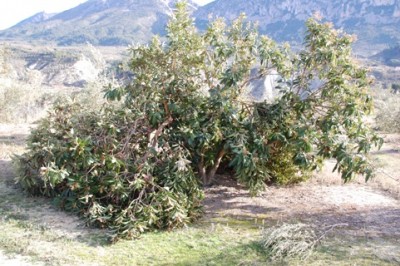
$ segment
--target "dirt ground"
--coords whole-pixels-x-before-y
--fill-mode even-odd
[[[237,185],[232,180],[224,179],[219,186],[207,189],[205,203],[206,214],[209,218],[222,217],[230,217],[257,220],[261,223],[279,223],[299,221],[320,226],[321,228],[341,224],[343,228],[351,229],[355,233],[361,233],[368,236],[391,237],[396,236],[400,237],[400,202],[389,194],[367,185],[359,184],[350,184],[342,185],[332,184],[324,185],[311,182],[287,188],[269,187],[260,197],[250,197],[247,191]]]
[[[400,240],[400,203],[399,199],[400,177],[400,135],[387,135],[385,144],[381,150],[374,152],[374,159],[378,167],[378,178],[367,184],[360,180],[347,184],[342,184],[339,176],[331,173],[332,162],[328,162],[325,170],[317,174],[313,179],[306,183],[290,187],[269,187],[258,197],[251,197],[247,191],[233,180],[224,176],[219,177],[218,185],[206,189],[205,210],[205,220],[217,219],[222,222],[231,218],[247,220],[253,220],[257,223],[270,225],[282,223],[301,222],[314,225],[322,229],[337,225],[334,233],[338,235],[361,236],[372,239],[389,237]],[[0,125],[0,193],[0,198],[12,190],[16,190],[12,180],[14,176],[9,157],[11,153],[20,153],[23,149],[24,141],[29,131],[29,125],[12,126],[8,125]],[[39,223],[47,226],[71,236],[84,234],[84,226],[80,220],[50,207],[46,209],[39,209],[33,208],[27,215]],[[26,265],[22,257],[9,259],[0,251],[0,265]],[[394,262],[400,263],[400,241],[398,247],[384,252],[390,253]]]

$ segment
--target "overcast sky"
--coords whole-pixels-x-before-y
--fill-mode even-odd
[[[85,0],[0,0],[0,30],[8,28],[16,24],[24,19],[29,17],[39,12],[44,11],[48,13],[58,12],[66,10],[76,6],[82,3],[87,1]],[[208,3],[214,0],[192,0],[200,5]]]

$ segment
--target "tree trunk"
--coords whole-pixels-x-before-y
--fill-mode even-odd
[[[198,171],[200,178],[202,181],[202,182],[204,186],[206,182],[207,184],[207,173],[206,169],[204,165],[204,159],[202,155],[201,160],[198,164]]]
[[[218,153],[215,159],[214,164],[210,169],[206,169],[206,167],[204,167],[204,161],[202,157],[201,161],[198,165],[199,170],[199,174],[203,184],[203,186],[209,186],[211,185],[215,175],[226,152],[224,148],[222,148]]]

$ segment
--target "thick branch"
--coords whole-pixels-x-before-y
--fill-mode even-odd
[[[219,167],[223,157],[225,156],[226,152],[227,151],[223,148],[221,148],[221,149],[218,153],[215,158],[215,161],[213,166],[208,172],[208,173],[203,176],[203,185],[210,185],[212,180],[214,177]]]
[[[158,138],[161,134],[165,127],[167,127],[173,120],[174,119],[170,116],[167,120],[162,123],[156,130],[150,133],[149,140],[149,148],[151,148],[155,149],[155,146],[156,148],[158,142]],[[146,161],[150,155],[151,149],[148,149],[144,156],[139,160],[142,163]]]
[[[167,127],[173,120],[173,119],[170,115],[167,120],[162,123],[156,130],[151,133],[149,139],[150,137],[150,146],[154,148],[156,146],[158,139],[158,138],[161,134],[165,127]]]
[[[198,164],[198,169],[199,175],[201,179],[205,184],[207,177],[206,173],[206,169],[204,165],[204,158],[205,157],[201,156],[201,159],[199,163]]]
[[[223,157],[226,153],[225,149],[223,147],[219,152],[216,158],[214,165],[207,176],[209,183],[213,179],[219,167]]]

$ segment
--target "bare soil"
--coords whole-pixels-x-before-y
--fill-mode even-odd
[[[322,228],[342,224],[341,228],[352,231],[352,233],[381,237],[400,237],[400,202],[389,194],[364,184],[346,184],[342,185],[330,184],[326,185],[314,183],[313,181],[292,187],[270,187],[261,195],[257,197],[251,197],[247,191],[232,180],[228,178],[221,177],[221,181],[219,185],[206,190],[205,210],[207,219],[218,217],[252,219],[264,223],[302,222],[319,226]]]

